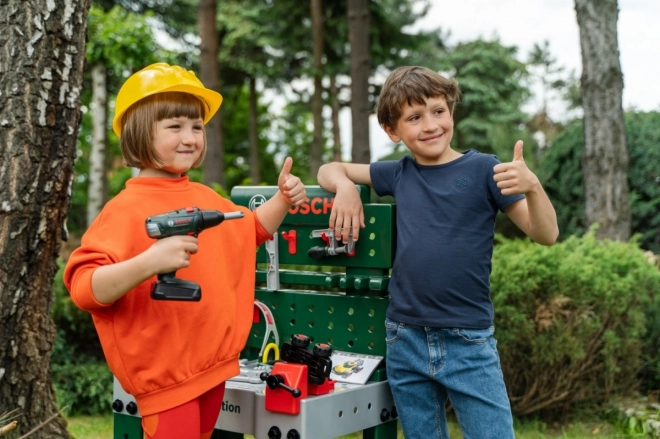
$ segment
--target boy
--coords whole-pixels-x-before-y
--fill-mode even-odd
[[[386,318],[387,346],[387,374],[406,439],[448,438],[445,413],[447,398],[453,404],[464,438],[514,438],[511,409],[500,367],[493,327],[494,316],[489,284],[495,220],[498,210],[504,211],[522,231],[537,243],[550,246],[556,241],[558,230],[555,211],[537,178],[524,164],[522,141],[516,143],[512,163],[500,163],[495,156],[482,154],[472,149],[462,154],[451,148],[454,108],[460,97],[458,85],[425,67],[400,67],[390,75],[383,86],[377,108],[378,121],[393,142],[403,142],[412,154],[399,160],[362,164],[330,163],[321,167],[318,174],[319,185],[336,194],[330,218],[330,227],[347,242],[350,230],[357,241],[360,227],[364,227],[364,215],[355,184],[371,184],[379,196],[392,195],[396,200],[397,249],[389,290],[391,299]]]

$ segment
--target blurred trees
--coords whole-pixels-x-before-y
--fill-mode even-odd
[[[50,313],[54,299],[52,289],[53,281],[57,268],[56,259],[62,240],[67,238],[66,219],[81,112],[80,101],[82,89],[86,31],[89,1],[79,0],[40,2],[25,2],[21,0],[3,1],[0,23],[4,51],[0,50],[0,117],[2,124],[0,143],[2,184],[0,190],[2,200],[0,242],[0,287],[4,293],[0,297],[0,389],[0,413],[15,409],[20,410],[19,429],[24,434],[57,413],[51,382],[51,352],[56,332]],[[69,438],[64,420],[56,418],[31,436],[38,439]]]
[[[297,0],[281,0],[272,3],[227,1],[218,4],[214,1],[172,0],[161,2],[142,0],[98,0],[97,4],[118,20],[123,20],[116,12],[120,7],[129,18],[137,13],[146,14],[145,20],[160,34],[143,38],[146,43],[155,39],[178,52],[176,61],[169,55],[167,60],[198,71],[207,86],[218,89],[224,96],[243,94],[236,88],[245,88],[248,104],[247,123],[243,125],[244,132],[239,140],[228,139],[224,127],[235,113],[226,98],[219,113],[208,126],[209,151],[200,179],[222,191],[248,180],[253,184],[272,180],[261,174],[274,165],[274,158],[283,154],[276,145],[289,141],[280,136],[276,129],[261,125],[273,115],[260,113],[259,101],[263,92],[274,93],[283,99],[298,100],[304,105],[285,106],[284,111],[294,110],[299,113],[293,118],[308,117],[301,113],[311,112],[316,132],[297,157],[307,169],[299,174],[311,182],[315,180],[316,170],[328,155],[327,141],[331,136],[335,157],[340,157],[339,111],[353,102],[346,92],[350,79],[347,3],[319,1],[317,14],[324,31],[318,33],[318,27],[312,25],[311,8],[302,8]],[[364,85],[357,90],[362,94],[361,124],[353,132],[361,136],[368,135],[368,118],[379,89],[369,82],[372,74],[384,64],[390,68],[433,57],[441,43],[437,32],[407,34],[404,29],[425,14],[429,0],[411,0],[403,3],[392,0],[364,2],[378,19],[372,26],[363,26],[371,45],[358,41],[367,51]],[[86,172],[85,184],[92,185],[90,212],[95,212],[106,199],[106,183],[96,181],[100,173]],[[153,62],[153,56],[165,57],[165,51],[152,49],[135,68],[125,68],[122,75],[114,75],[120,81],[136,69]],[[93,34],[90,43],[118,48],[124,37],[106,32],[99,42]],[[325,123],[324,108],[329,108],[332,113],[331,124]],[[91,172],[99,168],[98,159],[92,162]],[[196,20],[189,9],[198,6]],[[163,32],[173,40],[164,44]],[[316,83],[314,88],[303,86],[308,81]],[[315,54],[313,44],[315,31],[317,41]],[[135,45],[116,52],[137,49]],[[111,105],[114,98],[112,90],[108,99]],[[111,132],[107,143],[115,141]],[[238,178],[227,178],[226,171]],[[197,23],[201,38],[197,38]],[[368,141],[365,145],[369,154]]]
[[[369,104],[369,80],[371,63],[369,55],[369,33],[370,21],[369,0],[347,0],[348,8],[348,31],[350,47],[351,104],[352,130],[352,163],[371,163],[369,127],[369,115],[371,111]]]
[[[630,161],[630,165],[626,176],[630,191],[632,233],[638,237],[641,247],[660,255],[660,112],[626,112],[625,117],[625,127]],[[562,130],[544,154],[541,168],[538,175],[557,212],[561,241],[572,235],[581,235],[587,230],[590,224],[585,212],[584,174],[586,170],[582,165],[582,158],[585,147],[584,132],[584,123],[580,120],[575,120]]]
[[[152,29],[147,21],[150,14],[144,16],[127,12],[118,7],[114,7],[106,13],[102,9],[92,6],[88,19],[89,39],[86,48],[87,69],[90,75],[91,89],[90,105],[92,122],[92,139],[89,150],[87,213],[87,226],[92,222],[108,199],[108,190],[107,175],[108,169],[112,164],[108,162],[113,155],[106,154],[109,144],[108,140],[109,124],[112,118],[108,116],[108,93],[117,93],[127,75],[149,64],[159,61],[168,61],[168,54],[155,43]]]
[[[497,40],[489,41],[477,40],[472,42],[462,43],[447,54],[445,61],[451,75],[458,81],[462,94],[462,100],[456,107],[454,116],[455,132],[452,145],[455,149],[462,151],[473,148],[485,153],[497,153],[501,160],[511,160],[513,152],[514,139],[522,139],[532,146],[527,134],[521,130],[526,117],[521,108],[523,104],[530,96],[530,92],[524,83],[527,73],[525,65],[515,58],[517,48],[504,46]]]
[[[217,0],[199,0],[198,9],[198,20],[200,40],[200,79],[207,88],[220,92],[220,65],[218,59],[219,43],[221,39],[217,27]],[[206,125],[206,134],[207,150],[204,162],[204,183],[210,186],[214,183],[225,187],[225,158],[224,141],[222,128],[221,107]]]

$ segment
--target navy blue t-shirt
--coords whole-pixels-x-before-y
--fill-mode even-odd
[[[474,150],[470,150],[457,159],[445,164],[429,166],[420,165],[407,155],[399,161],[374,162],[369,166],[373,188],[379,196],[392,195],[396,201],[397,247],[389,288],[391,299],[386,315],[393,320],[418,326],[462,328],[487,328],[493,324],[493,308],[490,296],[490,277],[495,221],[498,210],[504,211],[508,206],[524,197],[524,195],[503,196],[493,180],[493,167],[501,162],[493,155],[482,154]]]

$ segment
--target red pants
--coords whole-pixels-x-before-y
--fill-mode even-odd
[[[224,382],[191,401],[166,411],[142,417],[142,425],[146,439],[209,439],[212,434],[220,412],[225,390]]]

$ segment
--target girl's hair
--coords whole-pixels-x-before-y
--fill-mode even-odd
[[[148,96],[133,104],[122,116],[121,123],[123,127],[120,139],[120,145],[124,161],[126,166],[140,168],[157,168],[165,163],[157,154],[154,148],[155,127],[157,122],[164,119],[178,117],[186,117],[192,119],[205,118],[205,106],[200,99],[191,94],[182,92],[164,92]],[[202,163],[206,153],[206,133],[204,129],[204,145],[200,156],[192,167],[197,167]]]
[[[446,101],[450,112],[453,116],[455,106],[461,95],[457,82],[452,79],[448,79],[425,67],[413,66],[399,67],[391,73],[386,80],[381,91],[377,106],[377,117],[380,125],[395,128],[402,113],[402,107],[406,103],[410,106],[414,104],[425,104],[426,99],[442,96]]]

